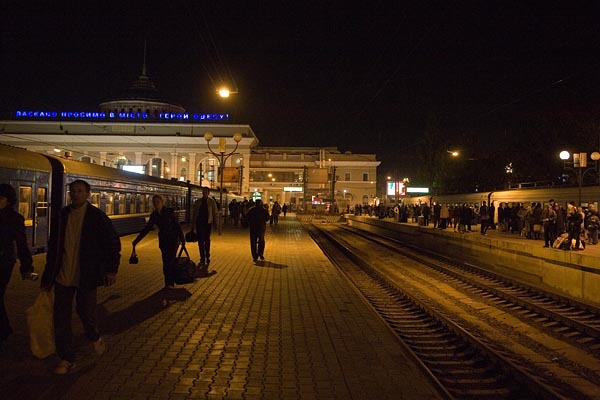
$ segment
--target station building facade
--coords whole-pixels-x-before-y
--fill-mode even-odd
[[[132,170],[161,178],[189,181],[195,184],[217,188],[222,184],[224,189],[251,198],[261,198],[265,201],[291,204],[292,209],[308,206],[302,202],[335,202],[340,209],[357,204],[372,204],[376,201],[377,167],[380,163],[374,154],[341,153],[336,147],[260,147],[258,139],[250,125],[230,123],[228,114],[201,114],[187,113],[184,108],[161,98],[154,84],[146,75],[144,66],[142,73],[118,99],[100,103],[98,112],[74,111],[44,111],[18,110],[0,122],[0,143],[25,148],[29,150],[117,168]]]

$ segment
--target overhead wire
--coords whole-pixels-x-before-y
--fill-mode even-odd
[[[208,21],[201,9],[193,9],[187,1],[183,1],[187,16],[193,28],[193,32],[197,34],[204,48],[206,57],[212,67],[211,71],[203,62],[202,64],[212,85],[216,88],[220,85],[225,84],[226,80],[220,71],[226,70],[237,92],[237,86],[229,68],[217,46]],[[203,55],[198,47],[194,46],[201,58]],[[201,15],[201,21],[198,20],[197,13]]]
[[[237,85],[234,78],[230,68],[226,61],[224,61],[224,58],[215,41],[208,22],[205,15],[201,13],[212,47],[214,49],[217,59],[220,64],[227,72],[232,85],[235,91],[238,91]],[[223,81],[222,83],[227,83]]]

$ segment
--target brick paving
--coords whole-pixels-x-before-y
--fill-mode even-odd
[[[39,291],[37,283],[21,281],[16,268],[7,293],[7,307],[15,333],[0,349],[0,399],[384,399],[429,399],[438,398],[427,381],[407,357],[391,333],[356,294],[344,277],[326,258],[292,214],[281,221],[276,228],[267,228],[266,262],[255,266],[250,256],[248,230],[227,226],[223,236],[213,234],[211,257],[216,274],[170,291],[163,291],[162,268],[155,235],[151,234],[137,246],[140,264],[127,265],[132,236],[122,237],[124,252],[116,286],[99,289],[99,310],[103,335],[109,348],[103,356],[96,356],[88,343],[84,342],[80,323],[74,314],[74,326],[78,351],[78,367],[68,376],[54,376],[50,371],[57,357],[39,360],[29,353],[25,313]],[[45,257],[39,254],[33,258],[36,270],[41,273]],[[198,262],[198,249],[195,243],[188,245],[192,258]]]

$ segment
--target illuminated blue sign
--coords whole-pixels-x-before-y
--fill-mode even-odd
[[[15,111],[15,117],[17,118],[46,120],[51,119],[69,120],[73,119],[78,120],[138,120],[142,119],[178,121],[193,121],[208,122],[229,121],[229,113],[190,114],[188,113],[165,113],[153,114],[138,112],[96,112],[74,111]]]

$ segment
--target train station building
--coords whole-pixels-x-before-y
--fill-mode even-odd
[[[222,187],[227,191],[272,202],[289,203],[293,210],[305,201],[315,204],[336,203],[340,209],[357,204],[372,204],[377,201],[377,167],[380,163],[374,154],[356,154],[341,151],[335,147],[260,147],[258,138],[249,124],[232,123],[228,114],[202,113],[189,113],[181,106],[164,100],[147,74],[144,66],[141,74],[119,98],[99,104],[99,111],[73,110],[62,111],[46,110],[17,110],[0,122],[0,143],[20,147],[32,151],[56,155],[81,161],[134,171],[167,179],[174,179],[214,188]]]

